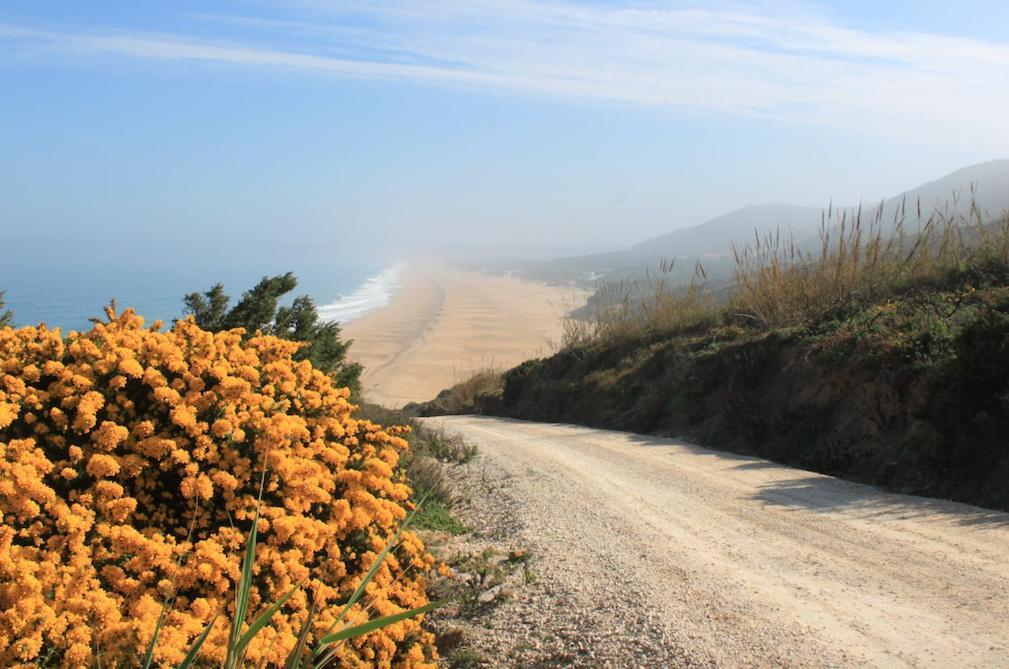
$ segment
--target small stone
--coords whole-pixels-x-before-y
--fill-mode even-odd
[[[478,602],[484,604],[490,603],[503,594],[504,586],[503,584],[492,587],[478,596]]]

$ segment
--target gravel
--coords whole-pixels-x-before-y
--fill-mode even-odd
[[[497,667],[673,667],[1008,666],[1009,515],[963,505],[895,494],[743,456],[711,451],[673,440],[567,426],[473,417],[428,419],[480,446],[478,458],[453,472],[460,501],[452,511],[473,533],[443,540],[439,549],[446,558],[479,554],[491,576],[462,572],[452,582],[469,589],[471,606],[459,605],[434,616],[439,632],[451,631],[470,662]]]

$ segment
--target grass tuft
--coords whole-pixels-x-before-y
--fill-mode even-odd
[[[445,532],[454,535],[459,535],[467,533],[469,529],[452,516],[448,508],[437,501],[429,501],[421,510],[414,519],[414,526],[421,529]]]
[[[916,288],[1002,280],[1009,272],[1009,215],[992,218],[972,203],[962,215],[955,201],[923,217],[920,203],[909,213],[903,204],[886,220],[882,204],[871,214],[858,210],[825,211],[818,243],[806,243],[779,232],[755,236],[751,242],[733,247],[734,281],[729,287],[711,284],[703,265],[696,264],[692,280],[685,284],[671,285],[675,262],[665,262],[643,282],[624,282],[602,286],[583,317],[566,321],[561,347],[569,352],[680,333],[709,332],[724,328],[764,330],[807,326],[834,315],[842,317]]]

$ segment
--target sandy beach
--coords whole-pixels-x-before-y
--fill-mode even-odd
[[[484,368],[509,368],[527,359],[552,353],[560,337],[562,319],[568,310],[583,303],[588,294],[571,286],[551,286],[503,276],[488,276],[447,265],[415,263],[404,272],[401,288],[390,304],[345,324],[344,335],[354,341],[349,357],[365,366],[362,385],[366,399],[390,407],[399,407],[406,403],[431,399],[441,390]]]

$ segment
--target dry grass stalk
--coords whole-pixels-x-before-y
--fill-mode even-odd
[[[740,323],[767,329],[808,324],[824,315],[885,298],[911,286],[940,281],[953,272],[997,264],[1009,268],[1009,214],[993,219],[975,206],[972,189],[971,205],[961,214],[957,198],[924,217],[920,201],[909,214],[906,201],[889,213],[882,204],[868,213],[861,208],[835,211],[831,206],[823,214],[818,245],[804,245],[792,235],[782,236],[779,230],[762,236],[755,233],[753,241],[741,246],[733,245],[734,285],[727,297],[718,298],[708,285],[705,269],[698,263],[692,280],[684,286],[670,287],[668,280],[675,262],[663,261],[657,274],[649,273],[644,283],[627,281],[601,286],[587,317],[566,320],[562,342],[563,347],[574,351],[593,343],[611,343],[658,334],[705,328],[720,323]]]

